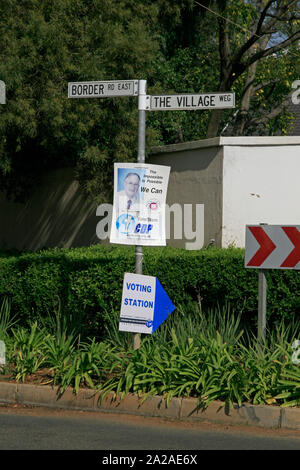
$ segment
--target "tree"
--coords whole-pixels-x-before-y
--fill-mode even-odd
[[[132,160],[136,158],[137,140],[137,98],[125,98],[96,100],[70,100],[67,96],[67,84],[71,81],[144,78],[148,75],[158,47],[151,29],[156,20],[158,11],[153,2],[134,0],[46,0],[41,1],[36,0],[6,0],[1,7],[0,34],[1,41],[0,58],[0,79],[5,81],[7,89],[7,104],[0,109],[0,185],[9,195],[20,201],[35,183],[38,176],[44,169],[76,165],[78,176],[86,193],[109,199],[111,192],[111,176],[114,161]]]
[[[209,137],[230,132],[235,135],[284,132],[289,116],[282,111],[293,81],[298,79],[299,62],[296,41],[300,38],[298,0],[236,0],[232,2],[225,0],[121,0],[117,3],[113,0],[6,0],[1,7],[0,32],[0,79],[7,83],[7,104],[0,107],[0,187],[17,200],[23,200],[42,172],[54,167],[75,166],[77,177],[86,195],[98,202],[112,198],[113,166],[114,161],[136,161],[137,145],[137,98],[69,100],[67,96],[67,82],[78,81],[139,78],[147,80],[149,94],[160,93],[235,91],[237,98],[236,110],[151,113],[147,115],[147,148],[156,143],[164,144]]]
[[[290,47],[300,39],[300,27],[299,0],[259,0],[245,1],[239,0],[232,2],[225,0],[218,0],[215,2],[218,12],[218,35],[220,62],[220,68],[219,91],[228,91],[232,89],[234,84],[243,76],[245,81],[241,99],[240,113],[234,128],[236,134],[241,135],[244,130],[252,96],[255,89],[255,78],[260,61],[273,57],[280,58],[280,51],[288,55]],[[214,110],[211,115],[207,131],[207,137],[217,136],[222,116],[222,110]],[[245,37],[229,19],[235,17],[235,24],[242,19],[246,34]],[[273,118],[279,114],[281,107],[274,113],[274,109],[268,117]],[[272,83],[269,81],[265,84],[261,84],[261,88]],[[271,41],[276,38],[275,44]]]
[[[160,54],[153,65],[153,89],[155,93],[194,93],[224,91],[234,91],[236,95],[236,108],[232,110],[222,110],[194,112],[167,112],[150,114],[148,121],[159,132],[162,144],[222,135],[270,135],[283,134],[287,131],[290,115],[285,109],[292,91],[291,84],[298,76],[300,53],[297,49],[299,33],[299,14],[296,7],[299,2],[283,1],[277,2],[236,0],[232,2],[218,0],[180,0],[171,3],[168,9],[165,0],[159,0],[161,24]]]

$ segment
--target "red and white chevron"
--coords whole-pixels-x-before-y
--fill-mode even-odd
[[[274,269],[300,269],[300,225],[246,225],[246,232],[245,255],[245,268],[251,268]]]

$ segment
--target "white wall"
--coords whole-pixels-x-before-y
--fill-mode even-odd
[[[231,244],[240,247],[245,247],[245,226],[251,224],[259,224],[259,223],[300,225],[300,145],[256,146],[224,146],[223,175],[223,217],[222,246],[226,247]]]

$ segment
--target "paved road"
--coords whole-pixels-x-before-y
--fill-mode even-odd
[[[0,411],[0,450],[133,450],[277,450],[300,450],[300,433],[295,431],[252,429],[246,427],[230,428],[218,425],[171,422],[155,418],[145,418],[137,416],[82,412],[68,412],[60,410],[30,409],[1,406]]]

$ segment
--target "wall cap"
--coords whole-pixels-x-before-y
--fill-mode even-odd
[[[163,153],[170,153],[182,151],[213,147],[236,146],[275,146],[300,145],[300,136],[244,136],[240,137],[218,137],[207,139],[193,141],[175,144],[171,144],[162,146],[155,146],[151,148],[151,155]]]

